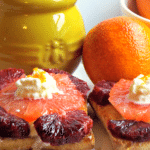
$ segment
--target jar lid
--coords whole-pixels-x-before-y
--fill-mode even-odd
[[[11,5],[18,6],[27,7],[25,8],[40,9],[48,8],[51,9],[62,9],[70,7],[74,5],[77,0],[3,0],[4,2],[5,3]]]

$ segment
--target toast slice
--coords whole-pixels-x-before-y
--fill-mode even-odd
[[[48,113],[41,116],[32,121],[25,120],[19,116],[16,115],[10,112],[1,106],[0,107],[0,150],[44,150],[48,149],[57,150],[90,150],[94,148],[95,142],[94,136],[92,131],[92,127],[93,123],[87,113],[87,97],[86,95],[89,88],[87,85],[87,83],[75,77],[64,71],[61,71],[57,69],[45,69],[46,72],[61,75],[65,75],[66,80],[69,76],[69,81],[71,81],[71,85],[75,86],[76,89],[70,88],[71,91],[78,91],[81,95],[84,103],[81,106],[82,110],[67,110],[65,115],[60,115],[57,113]],[[0,91],[3,99],[6,100],[6,98],[3,98],[10,89],[18,79],[24,75],[24,71],[22,70],[15,69],[9,68],[11,69],[0,70]],[[19,109],[16,103],[20,100],[16,101],[14,107],[15,105],[18,111]],[[30,134],[23,134],[28,132],[25,131],[29,131]],[[76,98],[77,102],[80,103],[78,98]],[[33,105],[33,108],[36,108],[38,106]],[[10,105],[9,104],[10,108],[15,108]],[[31,100],[35,103],[37,101]],[[7,92],[4,95],[3,92]],[[32,111],[33,113],[33,109],[29,109]],[[23,105],[20,106],[23,108]],[[10,101],[10,97],[8,100]],[[5,103],[4,104],[5,107]]]
[[[106,102],[107,100],[108,102],[108,97],[106,93],[105,93],[106,95],[101,94],[102,96],[102,98],[98,97],[100,92],[100,88],[96,85],[100,86],[100,84],[96,84],[92,92],[89,95],[88,100],[91,106],[98,117],[103,123],[103,124],[107,131],[109,136],[114,150],[149,150],[150,148],[150,143],[149,141],[145,142],[135,142],[127,140],[122,139],[120,138],[114,137],[108,128],[108,121],[111,120],[124,120],[124,118],[118,112],[110,103]],[[98,102],[98,99],[102,100],[103,98],[105,99],[105,103],[103,102]],[[110,87],[107,91],[109,93],[108,91],[110,91]],[[94,92],[94,97],[93,95]]]

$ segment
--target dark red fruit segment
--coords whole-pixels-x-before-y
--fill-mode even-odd
[[[7,113],[5,109],[0,106],[0,115],[5,115],[3,114]]]
[[[89,94],[88,101],[94,101],[99,105],[105,106],[105,105],[109,104],[108,97],[109,99],[109,94],[112,87],[114,86],[115,82],[107,81],[103,80],[101,81],[100,81],[96,84],[95,85],[93,91]]]
[[[10,83],[14,82],[15,81],[21,77],[24,73],[24,70],[22,69],[8,68],[10,69],[5,69],[0,71],[0,90],[1,90]]]
[[[109,120],[107,125],[109,130],[113,136],[119,138],[132,141],[136,142],[140,142],[149,141],[150,139],[150,124],[142,121],[128,120]]]
[[[84,111],[80,110],[76,110],[72,111],[68,111],[65,116],[60,116],[56,113],[39,117],[34,123],[34,125],[38,134],[41,138],[43,142],[45,142],[49,143],[54,146],[57,146],[69,143],[73,143],[81,141],[83,137],[87,135],[90,132],[93,125],[93,121],[92,120]]]
[[[63,70],[60,70],[56,68],[51,68],[53,69],[47,68],[49,69],[42,69],[45,71],[49,73],[62,74],[68,74],[69,76],[69,73]]]
[[[76,85],[76,89],[77,89],[82,93],[85,98],[87,94],[87,93],[90,89],[85,81],[79,79],[69,74],[68,72],[61,70],[53,68],[54,69],[42,69],[45,71],[49,73],[62,74],[67,74],[72,82]]]
[[[76,89],[80,91],[84,96],[86,98],[87,93],[90,89],[85,81],[79,79],[75,77],[70,75],[69,77],[76,86]]]
[[[30,128],[28,122],[27,122],[24,120],[16,116],[12,115],[8,113],[1,107],[0,108],[0,137],[18,138],[24,138],[29,136],[30,132]]]

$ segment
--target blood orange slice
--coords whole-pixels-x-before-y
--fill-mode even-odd
[[[0,106],[2,106],[8,112],[24,119],[29,122],[31,122],[35,120],[39,117],[45,114],[57,113],[61,115],[65,114],[67,111],[76,110],[86,110],[86,102],[84,96],[84,94],[78,90],[77,90],[76,86],[69,77],[69,75],[67,74],[62,74],[48,73],[56,80],[58,89],[64,93],[62,94],[57,93],[52,94],[54,98],[50,99],[36,99],[36,100],[29,98],[31,99],[26,98],[22,99],[15,97],[16,86],[15,85],[16,80],[15,80],[11,82],[11,86],[9,86],[9,89],[5,90],[5,88],[3,88],[4,90],[0,92]]]
[[[23,77],[25,77],[24,70],[20,69],[10,68],[9,69],[5,69],[0,71],[0,91],[5,91],[11,87],[11,83],[12,84],[19,79]]]
[[[129,87],[130,87],[133,81],[122,79],[114,85],[110,92],[109,102],[110,100],[110,102],[118,111],[125,119],[128,119],[140,121],[150,122],[150,104],[137,104],[133,102],[131,102],[128,98],[129,91]]]

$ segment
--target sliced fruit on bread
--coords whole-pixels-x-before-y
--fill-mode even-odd
[[[22,69],[14,69],[10,68],[10,69],[1,70],[0,73],[0,127],[1,130],[0,135],[0,149],[3,150],[31,149],[36,150],[42,149],[71,150],[91,150],[94,146],[95,142],[93,133],[92,132],[93,121],[87,114],[87,106],[86,95],[89,89],[89,88],[85,82],[75,77],[64,71],[61,71],[57,69],[42,69],[51,75],[55,79],[57,83],[57,87],[61,90],[63,94],[54,93],[52,99],[44,98],[37,99],[29,98],[21,98],[16,96],[15,93],[17,88],[15,84],[17,80],[27,77]]]
[[[116,108],[120,106],[124,108],[125,111],[125,107],[123,107],[121,102],[124,100],[122,96],[119,97],[121,100],[118,99],[118,105],[111,99],[118,95],[122,95],[122,93],[120,89],[126,89],[125,86],[127,87],[128,86],[129,87],[129,81],[130,83],[131,85],[131,80],[124,83],[128,85],[124,85],[118,89],[120,90],[115,93],[114,92],[114,88],[118,88],[116,83],[112,82],[105,81],[103,80],[104,81],[99,81],[94,87],[93,91],[89,94],[88,100],[95,112],[99,118],[103,123],[107,131],[113,146],[114,150],[134,150],[132,149],[141,150],[146,150],[150,149],[150,125],[148,122],[135,120],[130,120],[130,116],[126,115],[131,113],[133,115],[135,110],[133,108],[133,111],[129,109],[129,106],[126,110],[128,113],[123,116]],[[126,96],[128,94],[129,90],[124,90],[124,95],[126,92]],[[114,103],[115,103],[115,108],[110,102],[110,101]],[[129,104],[131,105],[135,108],[135,104]],[[110,94],[111,95],[115,96],[110,98]],[[139,119],[142,116],[138,116]],[[112,91],[111,94],[109,92]],[[120,81],[123,82],[125,81]]]

